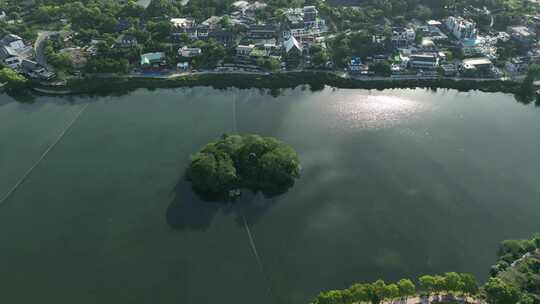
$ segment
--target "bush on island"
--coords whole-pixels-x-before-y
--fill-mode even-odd
[[[191,181],[193,188],[197,193],[212,196],[225,197],[230,191],[242,188],[246,188],[255,192],[260,191],[267,195],[276,195],[284,192],[293,185],[295,180],[299,177],[300,167],[298,155],[291,147],[273,138],[256,135],[223,135],[220,140],[207,144],[203,149],[192,156],[191,161],[186,173],[187,179]]]

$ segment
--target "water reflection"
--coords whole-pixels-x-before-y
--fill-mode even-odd
[[[329,115],[334,116],[326,121],[335,121],[339,123],[338,128],[346,128],[354,130],[359,129],[369,129],[374,130],[392,127],[400,123],[417,117],[422,113],[430,109],[431,105],[427,103],[397,96],[377,95],[371,95],[367,96],[363,95],[349,95],[349,98],[344,98],[338,102],[331,103],[329,107]]]
[[[211,202],[203,199],[196,194],[191,188],[191,184],[182,179],[178,183],[173,192],[174,197],[167,209],[166,218],[168,225],[174,229],[181,230],[190,230],[205,231],[210,227],[213,220],[218,214],[231,215],[235,217],[236,224],[240,226],[244,226],[243,217],[247,218],[247,223],[251,226],[257,224],[264,215],[267,212],[272,208],[277,201],[274,197],[266,197],[259,193],[255,193],[248,191],[244,191],[240,197],[234,202],[225,203],[220,201]]]

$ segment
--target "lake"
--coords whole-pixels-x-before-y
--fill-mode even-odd
[[[282,91],[277,98],[258,90],[218,90],[202,87],[177,89],[139,90],[120,96],[96,97],[39,97],[32,103],[20,103],[0,94],[0,198],[7,193],[42,158],[12,194],[0,206],[0,290],[5,303],[284,303],[308,303],[320,290],[346,287],[357,281],[388,280],[453,271],[470,272],[485,281],[499,241],[509,238],[525,238],[540,230],[540,108],[517,103],[511,95],[494,93],[397,89],[382,91],[352,90],[326,88],[318,93],[300,89]],[[237,131],[276,137],[297,149],[302,163],[302,177],[285,195],[269,198],[245,192],[235,205],[201,202],[182,177],[190,155],[220,135]]]

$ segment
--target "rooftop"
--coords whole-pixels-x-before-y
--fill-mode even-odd
[[[474,67],[484,65],[490,65],[493,63],[488,58],[482,57],[484,58],[476,58],[464,59],[463,61],[463,65],[466,66]]]
[[[152,53],[146,53],[141,55],[141,65],[150,64],[153,62],[160,61],[164,59],[165,58],[165,54],[162,52],[154,52]]]

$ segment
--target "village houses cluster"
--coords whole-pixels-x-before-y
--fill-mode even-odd
[[[197,41],[213,41],[223,46],[232,59],[226,62],[221,60],[209,69],[217,71],[235,71],[254,72],[284,70],[323,69],[344,72],[351,77],[362,77],[381,76],[372,68],[374,63],[383,62],[390,66],[388,77],[400,78],[415,77],[469,77],[496,78],[522,74],[530,63],[540,63],[537,35],[540,31],[540,16],[529,18],[526,24],[510,27],[504,32],[480,32],[473,21],[461,16],[450,16],[441,20],[418,21],[410,19],[405,26],[392,26],[390,36],[373,35],[373,42],[392,46],[372,56],[349,54],[345,68],[336,65],[329,42],[336,36],[344,33],[332,32],[316,6],[282,9],[282,16],[261,22],[256,16],[257,11],[267,6],[264,2],[250,2],[242,0],[233,3],[232,13],[220,16],[213,16],[201,21],[188,16],[170,16],[170,43],[174,48],[175,57],[167,56],[167,50],[156,49],[150,52],[141,52],[136,62],[132,62],[130,73],[188,73],[197,71],[194,62],[206,55],[204,48],[198,46]],[[32,41],[25,41],[15,34],[10,34],[0,38],[0,59],[3,64],[30,78],[48,80],[55,78],[52,68],[41,62]],[[493,64],[499,59],[498,44],[509,40],[519,47],[519,55],[507,59],[504,64]],[[119,49],[133,49],[140,43],[135,36],[120,32],[113,47]],[[97,55],[96,42],[92,41],[89,45],[75,47],[84,56],[90,57]],[[323,52],[328,56],[323,56],[325,62],[313,63],[314,52]],[[4,12],[0,12],[0,21],[10,18]]]

